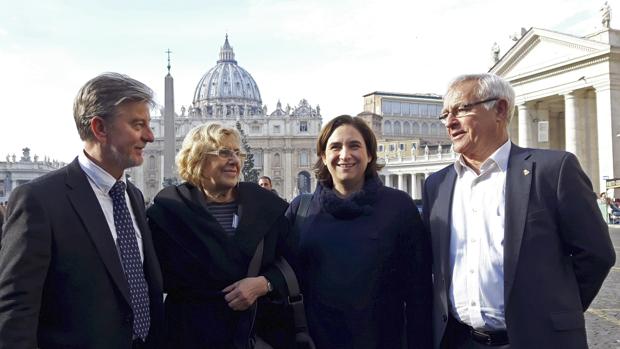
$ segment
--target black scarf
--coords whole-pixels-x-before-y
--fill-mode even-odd
[[[346,198],[340,198],[332,188],[326,186],[321,183],[317,184],[317,190],[322,208],[338,219],[353,219],[359,216],[372,214],[373,210],[372,206],[376,201],[379,188],[383,185],[378,177],[366,177],[362,190],[359,191]]]

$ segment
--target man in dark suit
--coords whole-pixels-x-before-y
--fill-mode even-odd
[[[434,287],[434,345],[438,348],[485,348],[490,346],[501,348],[587,348],[584,313],[596,295],[615,260],[615,254],[607,228],[597,207],[591,184],[574,155],[563,151],[521,148],[511,143],[507,129],[514,107],[515,96],[511,86],[498,76],[490,74],[460,76],[452,82],[444,98],[444,108],[440,117],[459,155],[455,163],[430,176],[425,182],[423,215],[432,236]]]
[[[132,183],[125,183],[123,173],[128,168],[143,163],[143,148],[154,139],[149,125],[153,91],[144,84],[121,74],[105,73],[90,80],[80,89],[74,103],[74,118],[85,149],[67,166],[16,188],[9,199],[0,253],[0,348],[14,349],[53,348],[154,348],[159,346],[163,317],[162,277],[145,217],[143,196]]]

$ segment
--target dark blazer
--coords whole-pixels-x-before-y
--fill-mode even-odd
[[[16,188],[9,199],[7,220],[4,228],[0,253],[0,348],[14,349],[53,348],[132,348],[132,312],[130,307],[129,290],[116,246],[94,192],[76,159],[67,166]],[[143,197],[136,187],[128,183],[128,192],[142,237],[144,256],[144,269],[150,297],[151,325],[147,342],[147,348],[156,348],[163,323],[162,286],[161,273],[145,218]]]
[[[615,253],[605,224],[598,209],[590,181],[582,170],[575,156],[568,152],[521,148],[512,144],[506,178],[505,196],[504,279],[505,319],[511,348],[587,348],[584,313],[596,295],[615,260]],[[433,318],[435,347],[439,347],[448,319],[448,295],[451,279],[449,256],[452,199],[456,176],[455,168],[451,165],[427,178],[424,193],[424,218],[432,237],[434,285],[434,313]]]
[[[286,245],[289,224],[284,215],[288,203],[253,183],[241,182],[237,188],[238,200],[239,224],[233,236],[229,236],[208,210],[206,200],[200,189],[188,183],[165,188],[157,195],[147,213],[164,276],[166,331],[166,348],[230,348],[233,338],[250,337],[251,329],[247,328],[241,335],[236,335],[240,318],[245,312],[234,311],[228,307],[221,289],[247,276],[248,266],[260,240],[264,238],[264,247],[261,272],[279,292],[285,292],[284,279],[273,263]]]

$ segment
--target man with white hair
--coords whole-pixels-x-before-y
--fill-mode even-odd
[[[425,183],[423,216],[432,237],[434,288],[434,344],[436,348],[587,348],[584,313],[596,295],[616,258],[607,228],[598,209],[591,183],[573,154],[562,151],[522,148],[511,143],[508,128],[514,109],[515,94],[511,86],[501,78],[493,74],[461,75],[451,83],[444,98],[444,107],[439,118],[445,126],[454,148],[459,155],[455,163],[430,176]]]

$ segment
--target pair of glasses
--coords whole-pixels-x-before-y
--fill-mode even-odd
[[[206,154],[213,155],[217,155],[219,158],[224,159],[232,159],[234,156],[242,161],[246,160],[247,154],[243,153],[239,150],[233,150],[226,148],[220,148],[220,149],[212,151],[206,152]]]
[[[475,102],[460,105],[455,107],[450,111],[446,111],[441,114],[438,118],[444,125],[447,125],[449,120],[450,114],[456,118],[461,118],[469,115],[474,107],[478,105],[499,100],[499,97],[493,97],[487,99]]]

